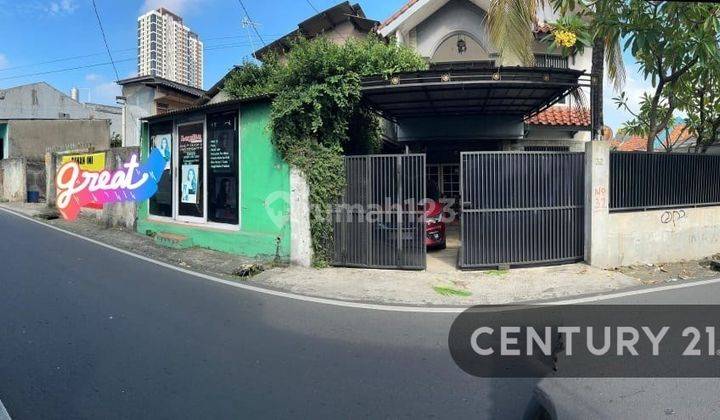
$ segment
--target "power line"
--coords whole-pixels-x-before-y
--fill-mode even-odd
[[[114,63],[122,63],[134,61],[137,59],[135,58],[129,58],[127,59],[117,60],[113,62],[104,62],[78,66],[50,70],[32,73],[21,74],[9,76],[0,77],[0,81],[7,80],[51,74],[60,73],[64,72],[110,65],[114,65]],[[207,47],[204,49],[207,51],[214,51],[232,48],[241,48],[250,46],[246,43],[236,43],[232,44],[224,44]]]
[[[97,8],[95,0],[91,0],[98,24],[101,31],[103,40],[111,63],[113,67],[114,71],[116,75],[116,80],[120,80],[119,73],[115,64],[108,44],[107,39]]]
[[[0,72],[2,72],[41,65],[47,64],[51,64],[66,61],[70,61],[84,58],[88,58],[106,54],[106,52],[97,53],[84,55],[75,56],[59,58],[46,61],[39,62],[8,67],[0,69]],[[115,50],[116,54],[117,53],[127,52],[136,50],[136,48],[127,48],[129,49]]]
[[[317,13],[319,14],[320,12],[312,3],[310,0],[306,0],[307,4]]]
[[[107,55],[106,51],[83,55],[60,57],[54,59],[8,67],[0,68],[0,73],[25,68],[57,63],[66,61],[70,61],[99,56],[100,55]],[[227,36],[221,36],[204,39],[204,42],[216,40],[223,40],[241,38],[245,38],[247,35],[229,35]],[[137,50],[137,46],[132,48],[114,50],[110,50],[115,54],[124,53]],[[284,35],[270,34],[265,36],[279,37]],[[214,46],[205,46],[206,50],[215,48],[218,46]]]
[[[25,74],[10,76],[0,78],[0,80],[7,80],[35,76],[50,74],[82,69],[97,67],[113,64],[113,67],[115,62],[104,62],[102,63],[98,63],[87,65],[52,70],[40,72]],[[126,59],[117,61],[117,63],[132,61],[136,60],[135,58]]]
[[[247,17],[248,21],[253,22],[254,22],[250,16],[242,0],[238,0],[238,1],[244,12],[246,17]],[[255,24],[251,25],[250,25],[264,46],[266,45],[266,43],[260,34]]]

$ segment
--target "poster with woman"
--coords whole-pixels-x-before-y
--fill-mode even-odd
[[[159,134],[154,136],[152,140],[154,147],[159,150],[164,159],[166,163],[165,170],[169,170],[171,165],[172,151],[171,144],[172,146],[171,138],[171,134]]]
[[[180,202],[188,204],[197,204],[198,200],[197,193],[197,183],[198,165],[186,165],[182,165],[181,172],[182,177],[181,188],[182,193]]]

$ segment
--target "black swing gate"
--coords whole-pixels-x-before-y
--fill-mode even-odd
[[[426,264],[425,231],[425,219],[422,203],[425,196],[425,154],[404,154],[400,155],[377,155],[351,156],[345,158],[346,189],[341,203],[333,208],[334,237],[334,265],[350,267],[424,269]]]
[[[465,268],[479,268],[582,261],[584,253],[584,154],[563,152],[470,152],[461,154],[461,238],[460,267]]]

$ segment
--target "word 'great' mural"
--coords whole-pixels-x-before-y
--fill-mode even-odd
[[[129,201],[140,201],[148,199],[157,192],[157,185],[162,176],[165,165],[165,160],[160,152],[153,148],[147,161],[142,166],[138,161],[137,155],[133,155],[127,163],[123,164],[121,169],[113,171],[105,170],[95,171],[82,169],[77,161],[69,161],[63,164],[56,174],[57,198],[57,208],[65,220],[75,220],[80,211],[81,207],[91,204],[102,205],[108,203],[113,203]]]

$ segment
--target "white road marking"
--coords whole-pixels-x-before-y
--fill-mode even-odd
[[[1,400],[0,403],[0,420],[11,420],[11,418],[8,413],[3,404]]]
[[[230,281],[209,275],[189,270],[143,256],[60,228],[40,221],[4,207],[0,206],[0,210],[40,225],[111,250],[163,267],[217,283],[237,288],[273,296],[307,302],[348,308],[398,312],[450,314],[461,313],[470,307],[449,307],[433,306],[435,307],[389,305],[351,302],[332,299],[307,296],[288,292],[284,292]],[[546,302],[528,302],[527,305],[560,305],[583,304],[598,302],[619,298],[643,295],[653,293],[686,288],[720,283],[720,278],[698,281],[663,286],[649,287],[641,289]],[[523,305],[523,302],[508,304],[514,306]]]

